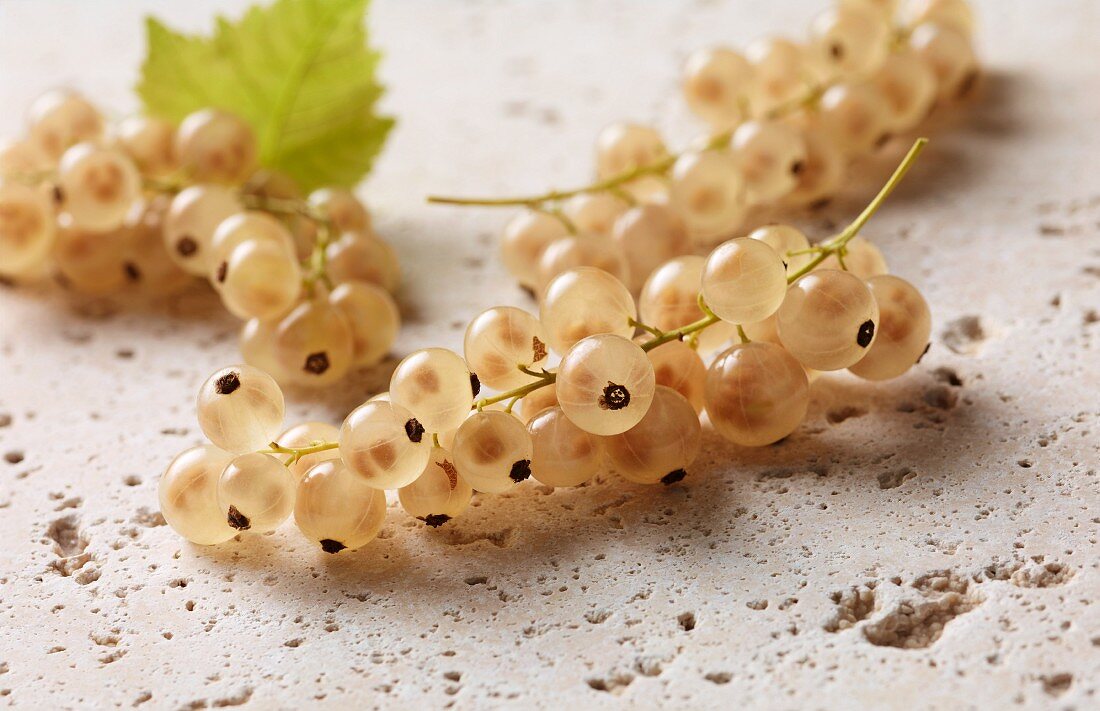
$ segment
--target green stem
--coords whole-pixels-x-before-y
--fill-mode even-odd
[[[260,450],[259,453],[270,454],[287,454],[292,456],[284,463],[288,466],[295,463],[305,456],[319,452],[331,450],[339,447],[339,442],[317,442],[307,447],[297,448],[284,447],[275,442],[271,442],[268,449]]]
[[[737,324],[736,329],[742,344],[746,344],[751,343],[751,341],[744,330],[742,324]]]
[[[832,254],[844,248],[859,232],[881,206],[905,176],[927,144],[928,138],[918,138],[878,193],[863,210],[842,232],[820,245],[818,255],[796,272],[788,277],[788,283],[792,283],[818,266]]]

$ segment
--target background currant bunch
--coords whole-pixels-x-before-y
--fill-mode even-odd
[[[369,212],[347,189],[322,188],[304,197],[290,177],[258,168],[254,129],[232,113],[207,108],[188,115],[178,126],[156,118],[135,115],[109,128],[100,112],[82,96],[70,91],[52,91],[35,100],[29,112],[26,137],[0,145],[0,278],[25,279],[50,273],[73,291],[98,296],[135,286],[161,295],[184,288],[194,277],[207,278],[229,311],[245,321],[240,341],[244,357],[287,383],[324,385],[342,377],[352,367],[380,362],[394,342],[401,321],[390,293],[399,285],[400,271],[393,249],[373,232]]]
[[[721,436],[741,446],[765,446],[792,434],[808,412],[810,379],[821,371],[847,370],[867,380],[884,380],[904,373],[924,356],[931,328],[929,307],[914,285],[882,272],[865,278],[839,268],[846,248],[911,165],[925,142],[919,140],[882,191],[848,228],[816,248],[793,226],[774,225],[720,244],[705,257],[677,257],[658,268],[637,305],[628,287],[612,273],[588,265],[570,269],[552,279],[542,295],[538,316],[508,305],[488,309],[468,324],[462,355],[444,348],[424,348],[405,357],[392,374],[388,390],[351,411],[340,428],[311,421],[283,431],[283,396],[273,378],[254,367],[232,366],[211,375],[198,394],[198,421],[212,444],[187,450],[172,462],[160,483],[161,509],[168,523],[191,542],[211,544],[227,540],[241,531],[271,531],[292,515],[302,532],[329,553],[360,547],[378,534],[386,511],[385,490],[395,490],[404,510],[431,526],[440,526],[465,511],[474,492],[502,493],[531,477],[548,487],[578,486],[608,466],[630,482],[672,484],[685,478],[700,451],[704,416]],[[739,342],[727,347],[725,336],[737,332]],[[481,397],[483,386],[498,393]]]
[[[504,230],[500,249],[503,262],[519,283],[536,295],[559,273],[583,265],[607,270],[638,294],[656,268],[672,258],[708,248],[735,235],[748,224],[767,222],[767,209],[813,206],[836,194],[852,162],[879,149],[893,137],[911,131],[936,107],[968,93],[978,78],[978,66],[971,42],[974,20],[966,0],[913,0],[899,13],[895,0],[840,0],[812,21],[808,38],[803,44],[783,38],[763,38],[751,43],[743,53],[724,47],[699,50],[690,56],[683,69],[682,91],[689,107],[711,130],[681,154],[672,154],[656,128],[623,121],[604,128],[595,142],[596,182],[581,188],[522,197],[477,199],[434,197],[430,200],[443,204],[527,207]],[[850,248],[878,261],[864,242]]]

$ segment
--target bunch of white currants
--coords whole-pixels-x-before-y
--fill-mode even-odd
[[[286,382],[320,385],[342,377],[352,365],[370,365],[382,359],[394,342],[401,321],[390,293],[398,286],[400,271],[393,249],[374,234],[367,209],[346,189],[324,188],[304,197],[289,177],[257,168],[257,141],[251,127],[235,115],[212,109],[196,111],[177,125],[156,118],[134,116],[109,129],[99,111],[78,93],[53,90],[32,103],[26,137],[0,145],[0,278],[28,279],[51,271],[63,285],[86,295],[103,295],[134,285],[162,294],[179,290],[196,276],[208,279],[229,311],[247,321],[240,340],[245,357]]]
[[[406,512],[436,527],[465,511],[474,492],[501,493],[530,477],[553,488],[581,485],[609,464],[623,478],[641,485],[682,481],[700,451],[704,411],[718,434],[741,446],[765,446],[792,434],[807,413],[811,377],[822,371],[847,370],[869,380],[897,377],[918,362],[927,348],[931,325],[928,305],[914,286],[888,273],[880,252],[856,234],[911,164],[923,143],[919,141],[882,192],[848,228],[816,248],[794,227],[773,225],[720,244],[705,257],[677,257],[660,266],[646,283],[637,306],[626,284],[609,272],[583,265],[552,278],[541,296],[538,316],[503,305],[483,312],[467,326],[463,355],[439,347],[408,354],[395,369],[388,390],[350,412],[340,428],[310,421],[283,432],[283,396],[273,378],[253,367],[235,366],[218,371],[202,386],[198,401],[198,422],[213,444],[188,450],[174,460],[160,482],[161,509],[170,526],[191,541],[208,544],[227,540],[240,531],[271,531],[292,515],[302,532],[329,553],[360,547],[378,534],[386,511],[385,490],[394,490]],[[478,398],[483,385],[498,393]],[[708,368],[702,356],[715,353]]]
[[[462,205],[522,205],[529,208],[508,223],[500,243],[503,262],[520,284],[537,293],[559,273],[582,265],[608,270],[637,294],[656,267],[674,257],[710,247],[734,235],[763,207],[796,207],[822,203],[838,191],[850,162],[877,149],[892,137],[913,130],[936,105],[966,94],[976,80],[978,67],[971,41],[973,16],[965,0],[913,0],[894,24],[895,0],[842,0],[813,20],[808,41],[800,44],[783,38],[764,38],[750,44],[744,54],[724,47],[700,50],[690,56],[683,70],[682,88],[689,108],[709,125],[710,133],[685,153],[671,154],[655,128],[622,122],[604,128],[596,142],[596,182],[578,189],[517,198],[476,199],[433,197],[432,202]]]

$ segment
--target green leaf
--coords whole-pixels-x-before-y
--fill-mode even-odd
[[[287,173],[307,191],[323,185],[351,187],[365,176],[394,123],[391,118],[374,115],[374,105],[383,91],[374,76],[380,54],[368,48],[364,20],[369,0],[278,0],[268,7],[252,6],[237,23],[219,16],[212,37],[184,36],[151,17],[146,20],[148,52],[137,88],[148,114],[178,121],[195,110],[212,106],[237,114],[252,124],[258,137],[261,162],[265,167]]]

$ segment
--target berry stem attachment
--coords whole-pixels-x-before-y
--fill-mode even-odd
[[[877,211],[905,176],[930,140],[922,137],[917,139],[882,188],[857,217],[841,232],[819,246],[817,255],[803,267],[787,278],[787,283],[792,283],[817,267],[832,254],[841,252]]]
[[[748,337],[741,324],[736,325],[738,335],[742,344],[746,344],[751,343],[751,339]]]
[[[283,447],[276,442],[271,442],[268,449],[260,450],[259,453],[268,454],[287,454],[291,456],[284,464],[289,466],[299,461],[302,457],[324,451],[335,449],[339,447],[339,442],[319,442],[312,444],[308,447],[298,448]]]

